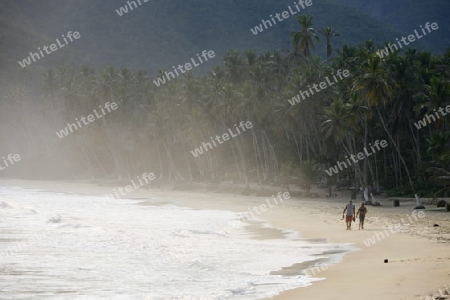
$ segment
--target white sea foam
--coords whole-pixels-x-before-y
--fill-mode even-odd
[[[324,255],[324,251],[349,250],[347,245],[309,242],[299,239],[296,232],[286,232],[285,239],[254,240],[246,233],[245,223],[238,221],[239,214],[227,211],[197,210],[170,205],[160,206],[136,205],[140,200],[116,200],[108,204],[94,205],[102,202],[101,197],[57,193],[27,189],[0,187],[0,287],[1,299],[48,299],[166,299],[259,299],[285,290],[309,285],[316,279],[303,275],[293,276],[271,275],[271,271],[276,271],[293,264],[320,259],[340,260],[340,254]],[[48,222],[57,218],[59,222]]]

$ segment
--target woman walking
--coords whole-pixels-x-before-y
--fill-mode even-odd
[[[356,216],[357,218],[359,214],[359,218],[360,222],[359,225],[359,229],[364,229],[364,222],[365,216],[367,212],[367,208],[365,206],[364,202],[362,202],[361,205],[356,214]]]

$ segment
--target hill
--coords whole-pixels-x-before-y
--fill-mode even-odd
[[[141,0],[142,5],[121,16],[115,11],[128,3],[122,0],[106,0],[93,2],[86,0],[68,0],[64,1],[50,0],[43,3],[31,0],[3,1],[0,16],[1,29],[0,34],[3,52],[0,57],[3,72],[11,78],[11,74],[17,74],[22,69],[17,62],[44,45],[48,45],[57,38],[69,31],[80,31],[81,38],[67,47],[36,62],[28,68],[34,71],[51,66],[63,64],[75,65],[88,64],[95,67],[102,67],[112,65],[117,67],[126,66],[131,69],[144,69],[154,76],[159,69],[170,69],[173,65],[185,63],[197,53],[206,50],[214,50],[217,58],[209,64],[205,64],[199,67],[199,71],[204,71],[219,63],[221,58],[230,49],[244,50],[253,49],[262,52],[291,47],[289,34],[299,29],[297,22],[291,17],[256,36],[251,33],[250,29],[260,24],[262,19],[268,19],[271,14],[280,13],[293,3],[289,0],[283,0],[275,2],[269,0],[231,1],[206,0],[176,1],[151,0],[145,3]],[[326,26],[331,26],[342,35],[332,41],[335,50],[345,44],[356,44],[364,40],[371,39],[380,44],[392,40],[400,35],[399,31],[409,25],[413,28],[421,24],[420,20],[412,20],[405,16],[399,20],[397,26],[392,25],[392,18],[382,16],[394,5],[380,6],[370,6],[356,5],[356,1],[348,0],[322,1],[314,0],[312,6],[302,11],[313,16],[316,30]],[[415,47],[442,51],[446,40],[430,39],[422,44],[416,42]],[[430,20],[434,18],[442,20],[444,11],[438,8],[428,7],[422,19]],[[317,45],[317,53],[323,55],[325,51],[325,43]],[[445,33],[443,28],[439,34]]]
[[[448,13],[450,10],[450,2],[445,0],[416,1],[406,0],[401,0],[391,1],[387,0],[371,1],[347,0],[333,0],[337,3],[358,9],[368,14],[372,17],[390,26],[395,30],[405,35],[410,34],[421,25],[427,22],[437,22],[440,26],[439,30],[433,33],[433,38],[427,39],[423,39],[422,42],[428,50],[439,53],[443,53],[450,45],[450,30],[448,24]]]

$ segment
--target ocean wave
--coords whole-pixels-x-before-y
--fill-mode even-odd
[[[77,290],[92,298],[113,298],[120,295],[135,299],[151,294],[154,299],[190,299],[203,299],[258,299],[290,289],[309,285],[317,279],[306,276],[281,276],[273,273],[303,262],[314,261],[320,258],[331,261],[348,249],[347,245],[333,244],[322,242],[311,243],[300,239],[297,232],[287,231],[277,239],[260,240],[252,239],[243,222],[237,221],[239,214],[227,211],[201,210],[171,205],[159,206],[134,205],[140,201],[119,199],[102,206],[91,206],[99,197],[84,195],[64,195],[48,192],[13,189],[4,189],[0,192],[11,200],[0,202],[13,208],[2,216],[2,226],[3,238],[14,240],[20,239],[25,242],[4,242],[5,249],[10,249],[5,260],[16,271],[15,275],[5,276],[0,273],[0,288],[7,286],[11,289],[10,294],[17,298],[24,298],[33,295],[33,299],[46,299],[32,292],[40,290],[61,299],[72,299],[73,295],[57,294],[62,285],[67,290]],[[25,213],[23,208],[31,208],[40,213],[33,214],[30,210]],[[271,227],[266,223],[259,223],[265,227]]]
[[[8,203],[5,201],[1,201],[0,204],[0,208],[12,208],[12,206]]]

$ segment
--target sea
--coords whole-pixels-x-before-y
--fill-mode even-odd
[[[108,202],[101,196],[61,193],[44,190],[5,186],[0,186],[0,299],[141,299],[145,300],[178,299],[266,299],[288,290],[307,286],[325,278],[320,278],[320,272],[313,276],[302,271],[301,267],[321,261],[324,266],[339,263],[345,253],[352,250],[351,245],[330,243],[325,240],[304,240],[299,232],[279,230],[280,236],[267,238],[256,237],[249,224],[240,220],[241,213],[219,210],[203,210],[167,204],[155,204],[159,199],[117,199]],[[261,230],[276,229],[262,220],[258,224]]]

